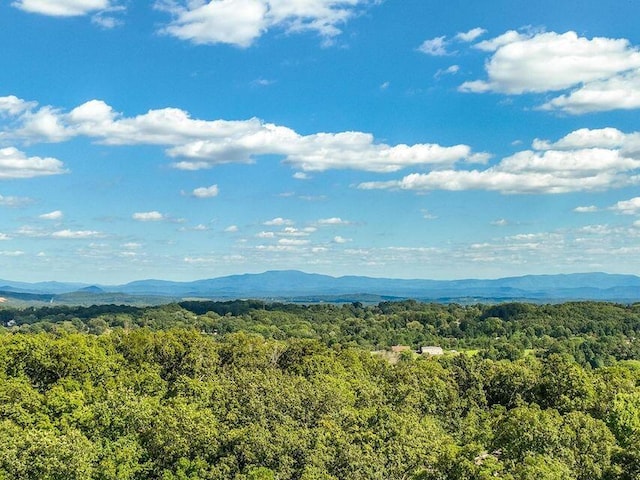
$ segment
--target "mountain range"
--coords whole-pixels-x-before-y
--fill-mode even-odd
[[[159,280],[142,280],[120,285],[95,285],[76,283],[49,282],[29,283],[0,280],[0,296],[9,301],[72,303],[162,303],[188,298],[196,298],[222,300],[245,298],[306,302],[325,302],[376,301],[411,298],[418,300],[448,302],[517,301],[551,302],[574,300],[598,300],[630,303],[640,301],[640,276],[599,273],[586,273],[547,275],[531,275],[493,279],[434,280],[377,278],[358,276],[334,277],[291,270],[227,276],[188,282],[178,282]]]

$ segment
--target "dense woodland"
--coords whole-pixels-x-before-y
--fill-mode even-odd
[[[0,309],[0,471],[0,479],[194,480],[199,479],[409,480],[484,479],[640,479],[640,304],[626,306],[592,302],[551,305],[510,304],[461,306],[388,301],[377,305],[295,305],[236,300],[232,302],[187,302],[152,308],[113,306]],[[440,345],[449,353],[435,358],[404,352],[395,364],[371,352],[395,345]]]

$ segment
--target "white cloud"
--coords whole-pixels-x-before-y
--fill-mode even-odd
[[[74,132],[64,125],[64,118],[61,112],[48,105],[37,110],[30,110],[23,113],[20,119],[22,123],[22,128],[15,132],[15,135],[28,141],[35,140],[41,140],[49,142],[60,142],[68,140],[74,136]]]
[[[192,195],[198,198],[209,198],[216,197],[219,193],[219,189],[217,185],[213,185],[208,187],[200,187],[193,190]]]
[[[110,8],[112,3],[110,0],[17,0],[12,3],[13,6],[28,12],[41,14],[49,16],[63,17],[80,16],[101,10],[105,10]]]
[[[66,173],[62,162],[54,158],[49,157],[43,158],[35,156],[31,157],[13,147],[0,148],[0,179],[7,179],[30,178],[35,177],[61,174]]]
[[[437,165],[448,166],[460,161],[483,162],[489,157],[485,154],[474,154],[468,145],[441,146],[437,144],[391,145],[377,142],[372,134],[355,131],[301,135],[289,128],[264,122],[256,118],[238,121],[216,120],[211,121],[192,119],[187,112],[174,108],[155,110],[133,117],[124,117],[102,101],[91,100],[66,113],[49,106],[28,110],[16,115],[14,128],[5,129],[4,136],[31,142],[41,141],[50,142],[64,141],[77,136],[86,136],[106,145],[161,145],[169,147],[166,153],[177,160],[173,167],[186,170],[198,170],[226,163],[251,163],[259,155],[281,155],[284,163],[302,171],[297,174],[331,169],[349,169],[379,172],[392,172],[411,166]]]
[[[444,75],[454,75],[458,73],[460,69],[461,68],[457,65],[453,65],[445,69],[442,69],[438,70],[434,76],[435,78],[439,78]]]
[[[15,116],[21,114],[26,111],[30,110],[36,107],[37,104],[34,102],[27,102],[15,96],[11,95],[10,96],[0,97],[0,115],[8,115]]]
[[[75,239],[98,238],[104,236],[101,232],[88,230],[80,230],[76,231],[66,229],[51,233],[51,238],[62,239]]]
[[[228,233],[235,233],[239,231],[239,227],[235,225],[231,225],[227,227],[226,227],[224,231]]]
[[[561,110],[571,114],[579,114],[596,111],[640,108],[640,51],[626,39],[616,39],[600,37],[589,38],[583,37],[572,31],[561,34],[554,32],[525,32],[510,31],[500,36],[477,44],[475,48],[492,53],[485,66],[488,79],[466,82],[459,87],[461,91],[481,93],[490,91],[509,94],[540,93],[575,89],[547,102],[540,108],[548,110]]]
[[[307,245],[311,242],[309,240],[299,239],[286,238],[282,238],[278,240],[278,244],[284,246],[302,246]]]
[[[34,200],[28,197],[8,196],[0,195],[0,206],[12,207],[15,208],[24,206],[30,204],[34,202]]]
[[[627,140],[628,136],[619,130],[611,127],[599,129],[590,129],[584,128],[576,130],[572,132],[556,142],[550,142],[546,140],[535,139],[533,143],[533,148],[537,150],[564,149],[597,148],[621,148]]]
[[[162,32],[198,44],[211,44],[224,43],[247,47],[267,30],[268,26],[266,15],[268,11],[268,5],[263,0],[216,0],[209,2],[192,2],[183,7],[175,7],[170,10],[175,19]]]
[[[279,236],[298,237],[304,237],[308,236],[318,230],[314,227],[308,227],[303,229],[299,229],[292,227],[286,227],[281,231],[277,233]]]
[[[35,238],[42,237],[46,237],[48,234],[44,230],[26,225],[19,228],[16,232],[17,235],[22,236]]]
[[[624,215],[636,215],[640,214],[640,197],[636,197],[629,200],[621,201],[617,202],[614,206],[610,207],[610,209]]]
[[[296,172],[293,174],[293,178],[299,180],[307,180],[311,178],[311,176],[304,172]]]
[[[4,241],[12,239],[11,238],[10,236],[4,233],[0,233],[0,241]]]
[[[640,69],[635,71],[598,81],[588,83],[568,94],[559,96],[544,104],[540,108],[544,110],[560,110],[574,115],[619,109],[624,110],[640,109]]]
[[[425,174],[413,173],[398,181],[380,182],[363,182],[358,187],[362,189],[396,189],[420,191],[441,190],[455,191],[474,190],[496,191],[506,194],[553,194],[584,191],[595,191],[640,184],[640,177],[636,176],[629,178],[619,174],[613,174],[609,172],[597,173],[586,176],[572,175],[567,172],[540,172],[535,170],[516,172],[505,171],[498,167],[485,170],[457,171],[453,170],[435,171]]]
[[[351,223],[348,221],[344,220],[339,217],[330,217],[332,218],[319,219],[317,222],[318,225],[323,226],[335,226],[348,225]]]
[[[269,30],[278,29],[291,33],[310,31],[316,32],[328,43],[341,32],[339,27],[360,11],[360,9],[376,2],[369,0],[250,0],[170,1],[165,0],[156,2],[156,8],[169,12],[174,18],[161,32],[198,44],[229,44],[241,47],[249,47],[261,36]]]
[[[197,225],[185,227],[180,227],[177,231],[184,232],[198,232],[209,231],[210,227],[204,224],[197,224]],[[183,222],[187,220],[182,220],[182,222]]]
[[[473,189],[495,191],[507,194],[520,193],[562,193],[582,191],[597,191],[640,184],[640,150],[636,147],[637,133],[617,135],[613,130],[603,129],[596,131],[575,131],[555,143],[537,139],[533,145],[541,150],[521,151],[484,170],[436,170],[426,173],[413,173],[399,180],[376,182],[366,182],[359,185],[360,189],[400,189],[420,191],[439,190],[460,191]],[[593,146],[598,145],[617,145],[621,148],[604,148]],[[580,148],[584,145],[591,148]]]
[[[116,16],[118,12],[119,13],[124,12],[125,8],[123,7],[114,7],[107,10],[97,13],[91,18],[91,22],[95,25],[106,30],[110,30],[120,26],[124,23],[121,19]]]
[[[454,37],[458,40],[464,42],[471,42],[475,40],[487,32],[488,31],[480,27],[476,27],[466,32],[460,32]]]
[[[621,155],[635,159],[640,159],[640,132],[626,133],[614,128],[609,127],[598,129],[591,129],[583,128],[572,132],[556,142],[545,140],[535,139],[532,146],[537,150],[565,150],[588,149],[599,148],[611,150],[617,150]]]
[[[336,236],[333,238],[333,242],[337,244],[343,244],[347,243],[351,241],[351,239],[348,239],[341,236]]]
[[[635,48],[631,47],[627,39],[613,39],[598,37],[591,39],[580,37],[574,32],[570,31],[563,34],[552,32],[539,33],[533,36],[508,33],[509,37],[502,36],[494,39],[494,43],[485,42],[481,44],[486,51],[493,47],[496,51],[485,66],[489,79],[484,85],[488,90],[512,94],[519,94],[527,92],[544,92],[561,90],[583,83],[606,79],[623,72],[640,68],[640,52]]]
[[[335,134],[321,133],[298,138],[291,146],[284,162],[306,171],[322,171],[330,169],[351,169],[381,172],[393,172],[412,165],[441,164],[451,164],[463,160],[471,160],[472,155],[470,147],[463,145],[448,147],[432,144],[399,145],[393,146],[375,143],[373,136],[369,134],[358,132],[344,132]]]
[[[59,220],[63,218],[64,216],[63,212],[59,210],[58,210],[43,214],[39,216],[40,219],[49,220]]]
[[[23,251],[0,251],[0,256],[16,257],[25,255],[25,252]]]
[[[592,205],[588,206],[579,206],[573,209],[574,212],[579,213],[593,213],[599,211],[599,207]]]
[[[280,154],[285,156],[284,163],[307,172],[322,171],[333,169],[351,169],[384,172],[396,171],[411,165],[438,164],[450,164],[464,160],[471,160],[473,156],[470,147],[463,145],[444,147],[434,144],[397,145],[393,146],[376,143],[372,135],[360,132],[323,133],[301,136],[286,127],[280,127],[270,124],[256,124],[249,127],[248,131],[241,132],[234,138],[230,136],[224,139],[198,141],[168,149],[169,156],[187,159],[175,164],[177,168],[195,170],[233,161],[246,163],[251,162],[253,156],[267,154]]]
[[[161,213],[157,211],[151,211],[147,212],[138,212],[133,214],[132,217],[135,220],[144,222],[155,221],[161,221],[166,220],[166,216]]]
[[[492,39],[483,41],[475,45],[474,47],[480,50],[488,52],[493,52],[506,45],[514,43],[525,40],[532,37],[529,35],[521,33],[514,30],[510,30],[499,36]]]
[[[496,170],[513,173],[528,172],[569,174],[573,179],[580,178],[586,178],[606,172],[623,172],[636,170],[640,168],[640,160],[624,156],[619,151],[600,148],[589,148],[566,151],[558,150],[549,150],[541,152],[527,151],[519,152],[502,160]]]
[[[491,222],[490,224],[493,226],[503,227],[509,225],[509,221],[503,218],[499,219]]]
[[[388,89],[390,87],[391,83],[388,81],[384,81],[379,87],[379,89],[383,91]]]
[[[441,36],[432,39],[426,40],[418,47],[418,50],[423,53],[432,56],[445,56],[449,54],[446,47],[448,43],[445,36]]]
[[[263,224],[266,226],[290,226],[294,224],[295,223],[291,220],[280,217],[276,217],[276,218],[266,221]]]

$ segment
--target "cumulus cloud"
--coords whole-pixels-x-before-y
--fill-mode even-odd
[[[217,185],[212,185],[208,187],[200,187],[193,190],[192,195],[197,198],[209,198],[216,197],[219,193],[219,189]]]
[[[159,145],[168,147],[166,154],[175,160],[174,167],[185,170],[197,170],[227,163],[251,163],[260,155],[278,155],[283,157],[283,162],[302,172],[317,172],[332,169],[349,169],[379,172],[392,172],[411,166],[450,166],[457,162],[484,162],[489,158],[486,154],[474,153],[468,145],[443,146],[432,143],[390,145],[378,142],[372,134],[355,131],[301,135],[287,127],[264,122],[256,118],[245,120],[200,120],[191,118],[187,112],[174,108],[152,110],[134,117],[125,117],[101,100],[91,100],[67,112],[48,106],[38,108],[32,104],[30,108],[14,115],[12,127],[4,129],[3,135],[29,142],[58,142],[81,136],[88,137],[106,145]]]
[[[283,218],[281,217],[277,217],[270,220],[264,222],[263,225],[268,226],[290,226],[294,224],[293,220]]]
[[[588,206],[579,206],[573,209],[574,212],[579,213],[593,213],[599,211],[599,207],[592,205]]]
[[[448,43],[445,36],[441,36],[426,40],[418,47],[419,51],[427,55],[434,56],[445,56],[449,54],[447,50],[447,45]]]
[[[476,48],[482,51],[489,52],[493,52],[506,45],[531,38],[534,35],[530,33],[529,34],[521,33],[514,30],[510,30],[499,36],[491,39],[480,42],[474,46]]]
[[[39,216],[40,219],[49,220],[59,220],[63,218],[64,216],[63,212],[59,210],[58,210],[43,214]]]
[[[0,97],[0,115],[9,115],[13,116],[18,115],[26,111],[33,109],[38,103],[32,102],[27,102],[13,95],[8,96]]]
[[[37,156],[29,157],[23,152],[13,147],[0,148],[0,179],[14,179],[53,175],[66,173],[63,163],[59,160],[49,157],[42,158]]]
[[[343,218],[337,217],[330,217],[332,218],[319,219],[317,222],[318,225],[323,226],[336,226],[349,225],[350,223],[351,222],[341,219]]]
[[[336,236],[333,238],[333,242],[337,244],[343,244],[347,243],[351,241],[351,239],[348,239],[341,236]]]
[[[278,244],[284,246],[300,246],[307,245],[311,242],[308,240],[303,239],[287,238],[282,238],[278,240]]]
[[[510,31],[493,39],[478,43],[475,48],[492,53],[485,66],[488,79],[466,82],[459,87],[461,91],[480,93],[493,92],[512,94],[555,92],[570,89],[574,89],[542,105],[543,110],[561,110],[571,114],[575,114],[624,108],[628,109],[640,107],[640,95],[637,90],[640,83],[640,51],[627,40],[601,37],[588,38],[579,36],[576,32],[571,31],[561,34],[554,32],[522,32]]]
[[[345,23],[364,8],[377,2],[370,0],[244,0],[170,1],[156,1],[156,8],[170,13],[174,19],[162,29],[163,33],[197,44],[229,44],[245,48],[250,46],[261,36],[269,30],[277,29],[292,33],[308,31],[316,32],[328,43],[341,33],[340,26]]]
[[[279,237],[297,238],[304,237],[308,237],[317,230],[315,227],[307,227],[303,229],[299,229],[291,226],[288,226],[277,232],[271,231],[262,231],[254,235],[258,238],[265,239],[271,239]],[[277,220],[276,224],[281,224],[281,222]]]
[[[62,239],[77,239],[98,238],[104,236],[101,232],[89,230],[73,230],[66,229],[51,233],[51,238]]]
[[[576,130],[572,132],[556,142],[550,142],[547,140],[534,139],[532,147],[538,150],[565,149],[594,148],[619,148],[623,146],[629,137],[619,130],[611,127],[599,129],[592,129],[584,128]]]
[[[27,12],[57,17],[65,17],[80,16],[99,11],[111,8],[114,2],[107,0],[17,0],[12,3],[13,6]]]
[[[568,94],[562,95],[544,104],[540,108],[544,110],[560,110],[574,115],[619,109],[624,110],[630,110],[640,108],[640,69],[635,71],[598,81],[588,83]]]
[[[398,145],[392,146],[375,142],[373,135],[359,132],[321,133],[302,136],[290,129],[256,121],[251,125],[247,124],[247,130],[231,138],[197,141],[169,149],[168,154],[173,157],[180,157],[184,160],[175,164],[177,168],[196,170],[220,163],[231,161],[249,163],[255,155],[278,154],[285,156],[284,162],[298,169],[309,172],[333,169],[351,169],[384,172],[396,171],[411,165],[438,164],[451,164],[456,162],[475,158],[468,145],[460,145],[445,147],[435,144]]]
[[[465,32],[460,32],[454,37],[458,40],[464,42],[470,42],[474,41],[478,38],[483,35],[488,31],[483,28],[477,27]]]
[[[335,168],[335,169],[348,168],[382,172],[389,172],[396,171],[410,165],[425,164],[450,164],[463,160],[472,160],[473,156],[470,147],[463,145],[444,147],[433,144],[400,145],[392,146],[381,144],[375,144],[372,135],[358,132],[347,132],[336,134],[318,134],[305,137],[301,145],[300,151],[288,155],[286,162],[298,166],[304,170],[319,171]],[[319,156],[316,148],[329,154]]]
[[[618,202],[610,208],[612,210],[618,213],[626,215],[636,215],[640,214],[640,197],[636,197],[629,200],[621,201]]]
[[[239,227],[235,225],[231,225],[227,227],[226,227],[224,231],[228,233],[235,233],[239,231]]]
[[[299,229],[292,227],[286,227],[281,231],[277,233],[279,236],[300,237],[304,237],[308,236],[318,230],[314,227],[307,227],[303,229]]]
[[[147,222],[160,221],[166,220],[166,216],[158,211],[151,211],[147,212],[139,212],[132,214],[132,218],[137,221]]]
[[[597,191],[640,184],[640,151],[634,148],[637,134],[622,135],[622,140],[617,143],[619,148],[605,148],[597,145],[611,146],[617,135],[608,131],[575,131],[557,142],[558,148],[554,148],[555,143],[542,140],[533,142],[539,149],[518,152],[483,170],[455,170],[451,169],[437,170],[426,173],[413,173],[399,180],[376,182],[366,182],[359,185],[360,189],[395,189],[421,191],[438,190],[460,191],[465,190],[484,190],[501,192],[505,194],[528,193],[562,193],[582,191]]]
[[[590,129],[584,128],[576,130],[570,133],[556,142],[545,140],[535,139],[531,147],[537,150],[564,150],[587,149],[599,148],[619,151],[621,155],[636,159],[640,158],[640,132],[625,133],[615,128],[608,127],[599,129]]]

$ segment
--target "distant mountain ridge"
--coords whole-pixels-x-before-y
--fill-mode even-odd
[[[350,276],[335,277],[292,270],[284,270],[252,274],[233,275],[187,282],[177,282],[161,280],[141,280],[114,286],[90,284],[50,282],[29,283],[0,280],[0,291],[5,296],[16,294],[27,294],[57,296],[82,293],[84,298],[99,298],[106,295],[113,299],[115,294],[126,296],[145,296],[179,298],[233,299],[238,298],[286,299],[319,299],[368,297],[405,298],[436,301],[508,300],[554,301],[573,300],[640,301],[640,277],[633,275],[609,274],[600,272],[550,275],[530,275],[490,279],[433,280],[425,279],[397,279]]]

